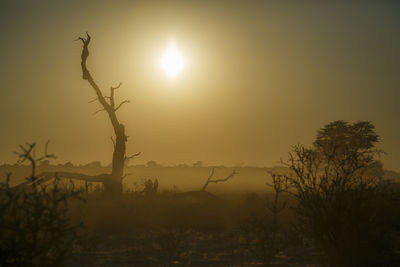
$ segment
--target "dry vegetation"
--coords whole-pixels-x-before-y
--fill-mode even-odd
[[[288,266],[303,266],[307,264],[326,262],[324,248],[304,228],[301,205],[294,195],[288,193],[283,176],[266,174],[263,185],[264,193],[246,193],[227,190],[223,193],[212,193],[199,190],[208,177],[204,176],[193,190],[183,192],[178,190],[159,190],[162,184],[155,186],[155,179],[138,181],[137,186],[129,189],[118,200],[105,197],[102,187],[89,186],[86,192],[85,184],[81,184],[80,196],[85,202],[73,198],[68,200],[63,207],[63,213],[68,208],[68,216],[62,213],[52,213],[61,220],[66,220],[72,225],[84,224],[83,232],[78,239],[75,231],[64,232],[66,239],[74,242],[65,244],[61,241],[57,241],[63,252],[63,263],[68,266],[222,266],[257,266],[261,265]],[[359,237],[363,245],[360,250],[371,249],[365,245],[375,243],[374,234],[380,229],[392,234],[400,229],[393,229],[393,214],[399,216],[398,209],[389,205],[398,205],[400,200],[389,198],[384,193],[374,200],[364,204],[365,208],[350,217],[348,213],[352,209],[337,210],[329,216],[338,216],[337,212],[347,213],[336,224],[344,223],[343,227],[355,226],[360,228],[359,235],[352,236],[354,243],[360,248]],[[373,213],[380,219],[378,225],[354,220]],[[394,266],[396,258],[390,253],[381,258],[387,259],[387,266]],[[56,179],[58,185],[68,188],[70,184],[69,180]],[[383,251],[391,252],[390,245],[397,246],[385,239]],[[335,230],[338,235],[349,235],[348,229],[344,228]],[[319,231],[325,232],[323,222],[317,221],[320,225]],[[224,182],[214,187],[225,187]],[[47,182],[46,186],[51,188],[52,182]],[[369,266],[351,264],[347,266]],[[356,196],[347,201],[353,202]],[[45,266],[41,263],[33,266]],[[39,213],[45,217],[47,213]],[[1,192],[7,192],[8,187]],[[331,266],[346,266],[336,264]],[[21,232],[28,231],[22,228]]]
[[[333,122],[321,128],[314,143],[309,147],[298,145],[293,147],[282,167],[270,169],[242,167],[233,169],[195,166],[162,167],[151,161],[147,166],[126,167],[126,138],[124,126],[118,120],[116,112],[127,100],[115,105],[114,92],[119,86],[110,88],[110,96],[104,96],[86,67],[91,37],[77,39],[83,42],[81,61],[83,79],[87,80],[96,93],[96,98],[108,115],[115,133],[113,159],[110,167],[102,167],[97,163],[78,167],[68,164],[57,166],[50,165],[48,159],[55,156],[46,152],[43,157],[34,158],[34,145],[21,146],[21,152],[17,153],[21,163],[29,162],[29,166],[3,165],[0,169],[10,172],[0,184],[0,266],[245,266],[304,266],[309,264],[342,267],[399,266],[400,200],[398,187],[395,182],[384,178],[383,165],[377,160],[379,152],[375,146],[379,139],[372,123],[363,121],[352,124],[342,121]],[[131,171],[134,175],[126,178]],[[395,174],[388,172],[392,179]]]

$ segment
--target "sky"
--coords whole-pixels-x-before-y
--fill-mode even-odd
[[[58,156],[54,163],[72,162],[78,165],[100,160],[104,165],[110,163],[112,155],[112,128],[104,111],[93,115],[100,107],[98,103],[87,103],[95,97],[93,89],[81,77],[80,60],[81,44],[73,40],[89,31],[92,37],[88,66],[94,78],[107,95],[111,86],[124,83],[117,93],[117,99],[132,101],[118,111],[119,120],[125,124],[128,136],[127,153],[143,153],[130,164],[141,164],[153,160],[165,165],[190,164],[199,160],[207,164],[273,166],[286,156],[292,145],[299,143],[310,145],[315,138],[318,129],[335,120],[355,121],[366,120],[373,122],[381,139],[379,147],[387,153],[381,159],[387,169],[400,171],[400,67],[400,2],[394,1],[132,1],[79,0],[61,1],[1,0],[0,5],[0,79],[2,87],[0,91],[0,162],[12,163],[18,161],[14,151],[24,142],[37,142],[39,147],[44,147],[46,140],[51,140],[49,150]],[[160,68],[159,61],[172,39],[181,52],[185,63],[182,72],[173,79],[167,77]]]

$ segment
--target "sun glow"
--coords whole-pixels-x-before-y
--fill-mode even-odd
[[[161,66],[162,68],[168,76],[172,78],[174,77],[181,72],[184,66],[184,61],[182,56],[179,50],[178,50],[173,42],[171,42],[167,50],[164,54],[161,59]]]

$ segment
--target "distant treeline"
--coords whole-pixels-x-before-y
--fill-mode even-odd
[[[185,164],[179,164],[175,166],[164,166],[154,161],[150,161],[146,164],[127,166],[125,170],[126,176],[124,180],[124,186],[125,190],[132,190],[141,188],[145,179],[158,179],[161,190],[176,190],[183,191],[200,189],[209,175],[212,168],[217,167],[215,177],[223,177],[234,171],[238,173],[226,183],[213,185],[209,186],[209,190],[213,192],[240,191],[246,191],[261,192],[267,189],[266,184],[271,182],[270,170],[282,172],[288,169],[280,166],[272,167],[235,166],[237,167],[226,166],[205,166],[200,161],[191,165]],[[70,162],[63,164],[52,164],[48,161],[42,161],[37,168],[37,172],[77,172],[89,175],[96,175],[111,171],[111,166],[102,166],[99,161],[94,161],[85,165],[75,165]],[[4,164],[0,166],[0,179],[7,173],[12,173],[11,184],[15,185],[21,183],[30,173],[30,168],[28,165],[12,164]],[[400,182],[400,173],[393,171],[385,170],[384,178]]]

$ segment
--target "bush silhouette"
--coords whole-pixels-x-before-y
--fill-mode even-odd
[[[389,190],[387,182],[382,179],[382,164],[376,160],[376,155],[380,152],[374,147],[379,139],[374,130],[374,126],[369,122],[359,122],[352,124],[342,121],[335,121],[325,126],[318,132],[317,139],[309,149],[301,145],[294,146],[285,165],[291,169],[289,173],[281,175],[289,187],[288,192],[294,195],[299,203],[296,209],[299,216],[300,231],[320,249],[327,264],[331,266],[382,266],[393,261],[394,243],[394,233],[397,219],[395,193]]]
[[[32,165],[32,174],[27,180],[27,182],[15,187],[10,187],[10,182],[11,174],[7,174],[6,181],[0,181],[0,266],[62,266],[67,254],[71,252],[73,243],[76,241],[78,225],[72,225],[68,217],[68,200],[72,197],[78,197],[80,192],[74,189],[73,183],[69,188],[62,187],[59,179],[55,178],[52,183],[40,184],[38,179],[36,179],[35,172],[36,161],[31,154],[36,144],[32,144],[25,148],[21,146],[23,153],[19,154],[20,158],[31,161]]]

